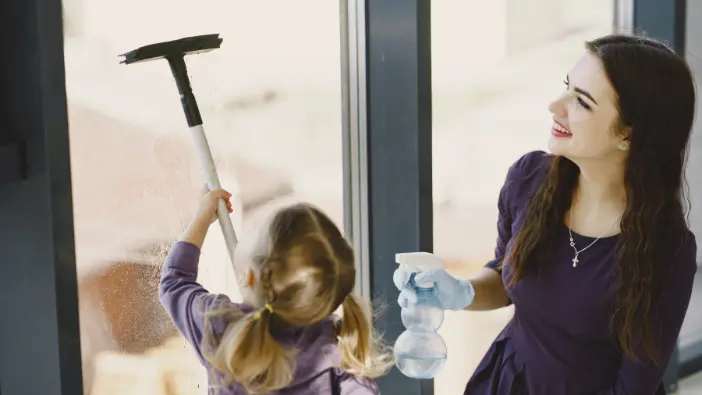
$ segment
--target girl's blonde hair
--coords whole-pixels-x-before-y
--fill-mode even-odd
[[[383,375],[392,367],[393,359],[390,352],[373,330],[372,318],[362,302],[352,294],[355,284],[354,252],[334,223],[323,212],[308,204],[297,204],[278,211],[274,216],[265,234],[253,254],[253,266],[258,275],[253,290],[263,309],[247,313],[237,309],[216,309],[207,313],[208,317],[218,316],[230,323],[219,339],[214,339],[212,330],[208,328],[207,317],[202,350],[214,350],[204,353],[212,368],[224,377],[223,386],[235,380],[252,393],[265,393],[286,387],[293,380],[295,351],[281,344],[272,337],[270,331],[271,325],[285,325],[295,327],[310,326],[328,318],[340,305],[343,310],[343,322],[338,334],[338,342],[341,358],[341,368],[357,376],[373,378]]]

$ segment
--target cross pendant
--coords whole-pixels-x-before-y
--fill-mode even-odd
[[[573,267],[577,267],[577,263],[579,262],[577,254],[576,255],[573,259],[572,262],[573,260]]]

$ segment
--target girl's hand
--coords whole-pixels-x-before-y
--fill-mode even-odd
[[[222,189],[210,191],[206,191],[201,200],[200,207],[195,218],[186,229],[179,239],[181,241],[188,242],[200,248],[202,248],[209,227],[217,218],[219,199],[224,199],[228,212],[232,212],[232,205],[229,199],[233,196],[228,192]]]
[[[232,206],[230,199],[232,194],[222,189],[215,189],[217,190],[207,191],[201,200],[200,207],[196,217],[195,222],[201,223],[209,225],[217,220],[217,214],[219,199],[225,199],[226,207],[229,213],[233,212]]]

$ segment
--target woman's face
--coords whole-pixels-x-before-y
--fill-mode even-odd
[[[580,159],[604,159],[621,156],[629,148],[626,136],[617,131],[618,120],[617,99],[615,92],[608,79],[601,62],[597,57],[588,51],[577,63],[565,79],[566,89],[563,94],[549,105],[549,110],[553,115],[553,124],[549,141],[549,148],[553,154],[564,156],[576,162]]]

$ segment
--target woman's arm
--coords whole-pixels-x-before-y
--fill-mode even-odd
[[[523,161],[519,161],[511,167],[504,185],[501,189],[498,199],[498,215],[497,228],[498,234],[495,252],[495,258],[489,262],[475,275],[469,279],[475,291],[475,296],[472,302],[465,310],[474,311],[480,311],[493,310],[507,306],[512,303],[507,293],[505,287],[502,277],[502,271],[501,264],[506,254],[507,246],[512,236],[512,218],[511,211],[507,202],[507,197],[509,190],[518,175],[518,165]]]
[[[513,217],[514,209],[509,201],[523,193],[525,182],[534,181],[534,176],[543,170],[544,160],[549,158],[546,154],[540,151],[533,151],[523,156],[510,167],[498,198],[498,221],[497,225],[498,233],[494,259],[487,263],[484,268],[469,280],[456,279],[444,270],[435,270],[417,274],[414,280],[418,282],[433,281],[437,286],[438,291],[437,298],[438,306],[450,310],[492,310],[507,306],[511,303],[502,279],[502,264],[512,237]],[[409,284],[411,273],[400,266],[393,275],[393,282],[401,292],[398,298],[398,303],[402,306],[416,299],[413,288],[415,284]]]
[[[480,270],[477,274],[470,279],[470,281],[475,291],[475,296],[472,303],[464,310],[475,311],[483,311],[492,310],[504,307],[510,305],[510,300],[505,289],[501,273],[493,269],[485,267]]]

